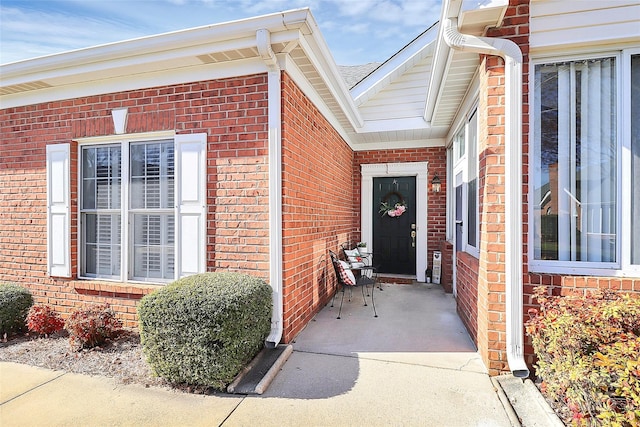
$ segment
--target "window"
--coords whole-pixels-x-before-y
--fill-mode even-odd
[[[453,138],[454,156],[454,162],[458,163],[457,162],[464,157],[465,153],[466,144],[465,135],[466,137],[465,131],[465,127],[464,125]]]
[[[121,273],[121,243],[122,237],[121,222],[121,189],[122,185],[121,178],[121,146],[87,147],[82,150],[82,168],[81,221],[83,225],[82,244],[84,251],[82,275],[100,277],[119,278]]]
[[[467,141],[468,147],[467,172],[468,191],[467,192],[467,244],[473,248],[478,249],[478,177],[477,130],[477,113],[474,111],[467,125],[468,131]]]
[[[82,147],[82,188],[81,201],[82,247],[84,251],[82,276],[116,278],[121,276],[122,228],[122,217],[127,218],[126,224],[130,229],[132,257],[129,276],[135,280],[163,279],[171,281],[174,277],[174,247],[175,243],[174,198],[174,141],[132,143],[129,147],[129,173],[122,174],[122,149],[120,145]],[[123,186],[125,190],[128,209],[124,209],[121,202]],[[128,185],[122,186],[123,174],[128,178]]]
[[[454,136],[452,145],[453,153],[453,172],[455,189],[452,195],[454,202],[455,222],[454,239],[457,251],[466,251],[478,257],[479,240],[478,169],[478,129],[477,110],[474,109],[461,128]]]
[[[618,269],[630,264],[638,264],[638,225],[620,220],[627,202],[636,219],[640,216],[640,209],[635,201],[640,197],[638,186],[639,151],[638,146],[638,55],[632,55],[630,61],[621,61],[621,56],[611,56],[536,65],[533,84],[534,104],[533,114],[532,175],[533,260],[532,267],[558,268],[559,273],[568,268],[604,269]],[[631,116],[629,138],[620,136],[621,123],[630,118],[621,116],[620,111]],[[630,96],[630,109],[620,109],[620,93],[623,97]],[[620,73],[620,63],[630,64],[631,72]],[[621,156],[621,148],[629,147],[632,156]],[[621,250],[622,244],[631,246],[631,256]]]
[[[206,134],[178,135],[171,139],[153,139],[138,135],[127,141],[121,141],[123,136],[88,138],[79,141],[79,190],[78,253],[79,277],[126,281],[167,282],[186,275],[204,271],[205,247],[205,160]],[[55,260],[70,260],[68,245],[56,245],[55,235],[70,235],[67,219],[63,216],[49,234],[51,253],[50,272],[53,276]],[[54,172],[69,159],[68,144],[58,144],[67,147],[67,152],[56,148],[48,158],[48,192],[55,190],[53,183],[65,183],[64,175]],[[70,275],[69,265],[67,261],[64,266],[56,265],[55,271],[63,271]],[[52,194],[52,200],[65,198]],[[66,211],[58,207],[58,216]],[[61,159],[59,153],[64,153],[65,159]]]

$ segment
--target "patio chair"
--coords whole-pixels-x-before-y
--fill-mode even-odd
[[[371,297],[374,313],[374,317],[378,317],[375,305],[374,294],[374,289],[376,280],[375,271],[371,266],[372,278],[362,274],[356,278],[347,262],[339,259],[339,258],[333,251],[329,251],[336,277],[336,278],[342,289],[342,296],[337,320],[341,318],[341,312],[344,299],[344,295],[347,288],[352,292],[353,288],[359,286],[362,292],[364,302],[364,306],[368,306],[365,294],[365,287],[368,295],[369,291],[368,285],[371,285]],[[332,308],[337,293],[337,291],[332,301]],[[352,294],[350,293],[349,302]]]
[[[348,241],[340,245],[344,258],[350,265],[351,270],[361,275],[371,278],[377,269],[373,264],[373,253],[363,254],[360,253],[357,248],[353,247]],[[382,291],[382,287],[380,283],[378,283],[378,288]]]

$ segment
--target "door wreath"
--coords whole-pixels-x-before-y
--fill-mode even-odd
[[[390,217],[399,217],[406,212],[407,206],[402,195],[395,191],[393,191],[386,194],[383,198],[381,202],[379,212],[383,217],[386,215]],[[398,201],[395,203],[392,202],[393,198],[391,197],[394,196]]]

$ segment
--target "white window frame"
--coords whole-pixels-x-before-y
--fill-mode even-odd
[[[206,267],[206,134],[193,134],[177,135],[172,130],[146,133],[83,138],[75,140],[78,144],[78,193],[79,201],[77,211],[78,224],[77,243],[78,253],[77,274],[79,278],[93,280],[117,281],[127,283],[151,283],[164,284],[187,275],[204,272]],[[133,143],[165,141],[173,139],[175,152],[174,193],[175,202],[172,208],[175,216],[174,278],[170,279],[148,279],[134,278],[130,232],[132,225],[128,225],[132,213],[129,208],[129,147]],[[122,149],[121,160],[121,244],[121,268],[119,277],[87,276],[82,274],[85,248],[83,244],[82,201],[83,194],[82,179],[82,151],[84,147],[120,145]],[[187,178],[196,183],[195,185],[186,185]]]
[[[631,172],[630,139],[631,133],[630,112],[631,98],[629,89],[631,81],[630,71],[631,55],[640,54],[640,49],[634,48],[580,55],[547,56],[532,59],[529,77],[530,99],[530,109],[529,116],[531,125],[529,149],[529,191],[528,198],[530,202],[528,207],[529,227],[528,263],[529,271],[536,273],[546,273],[614,277],[637,277],[640,272],[640,265],[630,265],[631,217],[622,213],[631,211],[630,197],[622,197],[626,194],[631,195]],[[607,57],[616,58],[616,79],[617,83],[616,94],[617,123],[615,124],[617,136],[617,163],[616,178],[618,183],[616,194],[617,213],[616,224],[616,262],[563,261],[535,259],[535,218],[534,201],[535,155],[534,126],[538,107],[535,103],[535,70],[538,65],[603,58]]]
[[[468,243],[469,233],[469,207],[467,202],[466,213],[466,219],[467,225],[465,228],[467,231],[467,237],[465,241],[466,251],[477,258],[479,257],[480,237],[480,216],[479,195],[480,191],[479,184],[480,181],[479,176],[479,119],[477,107],[473,107],[467,116],[466,125],[467,129],[466,134],[466,142],[467,146],[466,151],[467,160],[466,177],[467,192],[468,194],[470,178],[468,165],[472,162],[475,164],[476,173],[475,206],[475,234],[476,238],[475,245]],[[471,141],[470,131],[472,124],[471,120],[475,117],[475,141]],[[475,143],[475,158],[469,157],[472,154],[471,145]],[[469,196],[467,195],[467,201]]]
[[[621,212],[631,212],[631,197],[624,197],[625,194],[632,195],[632,189],[631,185],[632,175],[631,148],[631,90],[622,90],[621,100],[622,104],[620,117],[622,129],[621,152],[621,166],[622,179],[620,187],[621,197]],[[621,249],[622,247],[621,259],[623,274],[635,277],[640,277],[640,264],[631,264],[631,225],[632,219],[631,215],[622,215],[622,234]],[[623,88],[631,88],[631,57],[635,55],[640,55],[640,48],[624,49],[621,54],[621,83]]]
[[[454,149],[452,145],[449,145],[446,150],[446,227],[446,240],[451,243],[454,243],[455,235],[455,220],[454,203],[453,196],[454,198],[453,163],[453,153]]]
[[[477,174],[476,197],[476,222],[475,224],[476,246],[469,244],[468,239],[469,234],[468,207],[469,176],[470,148],[470,121],[475,115],[476,119],[476,147],[479,145],[479,123],[477,101],[476,101],[465,116],[457,131],[453,135],[451,142],[452,146],[451,177],[451,190],[450,194],[451,206],[451,241],[455,243],[456,239],[455,232],[455,189],[457,186],[457,177],[462,173],[462,210],[463,214],[462,237],[462,248],[456,248],[456,251],[464,251],[479,259],[480,237],[480,217],[479,194],[479,150],[476,148],[476,157],[475,161]],[[464,151],[461,155],[459,151],[459,146],[456,140],[461,133],[464,133],[463,140]]]
[[[124,251],[125,242],[127,242],[127,234],[125,229],[128,214],[123,214],[123,212],[128,212],[128,198],[124,197],[126,185],[123,180],[128,179],[128,174],[124,171],[128,169],[128,143],[116,142],[92,144],[78,145],[78,177],[79,181],[78,186],[78,235],[79,239],[78,252],[78,276],[82,278],[94,279],[119,280],[124,276],[123,271],[124,267],[122,251]],[[82,208],[84,196],[83,185],[83,149],[89,147],[116,147],[117,145],[121,149],[120,202],[120,207],[116,209],[110,209],[112,214],[119,213],[121,234],[120,239],[120,275],[84,275],[81,271],[87,257],[86,252],[85,231],[86,223],[82,220],[85,216]],[[108,209],[101,209],[105,211]]]

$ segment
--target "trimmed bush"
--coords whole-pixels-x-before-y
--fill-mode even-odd
[[[527,324],[527,331],[532,338],[533,347],[537,357],[536,372],[543,382],[541,386],[545,396],[570,411],[572,423],[576,425],[597,426],[601,425],[636,426],[640,424],[640,299],[610,291],[592,293],[582,296],[548,297],[544,287],[537,287],[535,294],[541,306],[540,311],[532,311],[532,318]]]
[[[69,334],[69,339],[71,346],[77,349],[90,348],[102,345],[109,339],[114,338],[122,332],[122,322],[116,318],[115,313],[108,304],[98,304],[74,311],[65,323],[65,328]]]
[[[50,335],[59,331],[64,328],[65,323],[58,313],[53,310],[50,306],[44,305],[33,305],[29,311],[26,320],[29,331],[42,335]]]
[[[245,274],[222,272],[199,274],[183,278],[143,298],[138,307],[141,342],[146,359],[155,374],[173,383],[180,383],[224,389],[238,373],[262,348],[270,329],[272,290],[263,280]]]
[[[16,333],[20,333],[26,330],[25,320],[28,312],[33,303],[33,299],[31,293],[26,289],[15,284],[7,283],[0,283],[0,336],[11,335]]]

